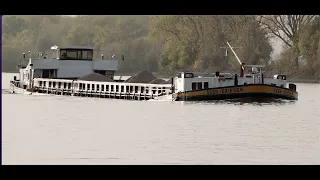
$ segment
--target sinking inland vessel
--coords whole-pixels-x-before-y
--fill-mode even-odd
[[[77,46],[69,47],[51,46],[52,56],[45,55],[42,53],[36,53],[37,57],[32,59],[32,54],[29,50],[28,59],[24,52],[22,60],[27,64],[25,66],[21,61],[18,66],[19,70],[19,75],[10,81],[10,89],[11,93],[22,94],[47,94],[72,96],[93,97],[136,100],[146,100],[163,95],[167,95],[171,93],[171,83],[154,83],[154,78],[145,78],[139,81],[135,76],[128,79],[122,79],[123,76],[116,78],[115,73],[118,69],[118,60],[113,56],[106,60],[102,53],[101,58],[93,59],[94,48],[90,47]],[[146,73],[140,73],[144,76],[146,76]],[[123,54],[120,59],[124,60]]]
[[[212,100],[240,99],[244,98],[261,99],[266,99],[268,100],[275,99],[298,100],[298,93],[296,89],[296,85],[292,83],[288,83],[286,75],[282,74],[277,74],[272,77],[265,77],[262,71],[263,66],[259,65],[246,65],[239,59],[232,46],[227,42],[228,46],[235,56],[241,66],[240,75],[223,74],[218,72],[215,73],[215,77],[195,77],[194,73],[184,72],[178,74],[173,81],[173,99],[177,101],[189,101]],[[251,73],[245,74],[245,68],[251,68]]]
[[[118,68],[118,60],[113,57],[105,60],[102,54],[100,59],[93,59],[93,48],[87,47],[61,47],[55,46],[51,47],[53,54],[51,57],[38,53],[36,58],[31,58],[30,50],[28,61],[24,52],[22,60],[27,61],[26,65],[19,64],[19,76],[10,81],[10,90],[12,93],[33,94],[49,94],[73,96],[95,97],[120,99],[139,100],[159,99],[163,98],[174,101],[188,101],[217,100],[249,98],[257,99],[261,98],[272,99],[279,99],[298,100],[298,94],[295,84],[287,82],[286,75],[280,74],[273,77],[264,77],[262,70],[263,66],[257,65],[245,65],[240,60],[228,42],[229,47],[241,65],[240,75],[223,74],[218,72],[213,76],[206,77],[200,76],[196,77],[193,72],[183,72],[179,73],[168,82],[160,84],[155,83],[157,80],[152,80],[136,82],[132,81],[124,81],[120,79],[116,79],[114,75]],[[245,68],[251,68],[251,72],[245,75]],[[87,79],[84,77],[95,75],[93,79]],[[131,80],[136,79],[131,76]],[[120,59],[124,60],[123,55]]]

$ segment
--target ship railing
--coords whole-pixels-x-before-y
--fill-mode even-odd
[[[37,89],[57,92],[57,91],[77,93],[82,93],[101,94],[105,93],[110,94],[124,94],[135,95],[139,94],[151,96],[159,96],[165,94],[171,94],[171,84],[159,84],[137,83],[111,82],[105,82],[76,80],[54,79],[38,78],[34,78],[34,85]]]

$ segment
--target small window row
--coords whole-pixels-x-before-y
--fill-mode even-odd
[[[192,85],[192,90],[196,90],[207,89],[209,88],[209,83],[207,82],[193,82]]]

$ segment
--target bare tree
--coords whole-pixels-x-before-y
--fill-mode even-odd
[[[259,22],[262,28],[264,28],[269,33],[275,36],[283,41],[287,46],[297,49],[298,48],[295,48],[298,43],[299,37],[299,30],[301,26],[302,25],[310,23],[315,17],[315,15],[262,15],[264,16],[259,16]],[[295,56],[296,56],[295,61],[297,67],[298,65],[298,59],[299,53],[295,49]]]

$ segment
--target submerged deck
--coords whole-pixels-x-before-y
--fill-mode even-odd
[[[137,83],[111,82],[86,81],[80,80],[51,79],[35,78],[34,81],[34,89],[39,93],[51,94],[72,96],[91,97],[108,98],[117,99],[140,100],[148,100],[158,96],[171,94],[171,84],[159,84]]]

